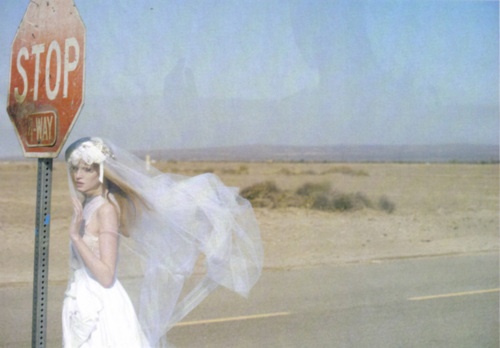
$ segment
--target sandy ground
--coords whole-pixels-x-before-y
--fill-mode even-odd
[[[257,208],[256,212],[264,244],[266,269],[286,269],[326,264],[340,264],[356,262],[375,262],[389,258],[480,252],[499,249],[499,165],[481,164],[402,164],[266,163],[157,163],[162,170],[191,175],[212,170],[228,185],[244,188],[254,183],[272,180],[282,189],[293,190],[308,182],[314,183],[329,182],[335,190],[350,193],[361,192],[375,201],[384,194],[397,206],[391,214],[382,211],[367,209],[351,212],[326,212],[297,208],[285,208],[277,209]],[[0,163],[0,284],[32,281],[35,217],[37,165],[35,161]],[[67,230],[72,212],[68,196],[66,172],[62,163],[56,161],[54,165],[52,197],[49,281],[67,281],[68,248]]]

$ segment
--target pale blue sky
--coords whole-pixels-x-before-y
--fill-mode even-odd
[[[408,0],[350,1],[317,0],[205,1],[129,0],[101,1],[75,0],[87,30],[86,93],[85,104],[68,141],[87,135],[102,135],[131,149],[152,149],[166,147],[199,147],[254,144],[311,145],[357,144],[408,144],[473,143],[498,144],[499,118],[499,10],[497,1]],[[3,81],[0,85],[0,111],[6,108],[11,43],[29,1],[3,0],[0,16],[0,72]],[[12,126],[5,111],[0,121],[0,157],[22,154]]]

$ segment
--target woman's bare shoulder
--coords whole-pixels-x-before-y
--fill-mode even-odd
[[[102,222],[107,221],[105,222],[109,222],[109,220],[118,220],[118,214],[116,210],[116,208],[111,202],[107,201],[106,201],[98,208],[96,216],[98,220],[98,221]]]

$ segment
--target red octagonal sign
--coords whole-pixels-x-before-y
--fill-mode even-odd
[[[7,110],[23,149],[25,157],[57,157],[69,134],[83,105],[85,52],[85,28],[73,0],[46,0],[35,2],[30,2],[12,44],[11,56],[9,92]]]

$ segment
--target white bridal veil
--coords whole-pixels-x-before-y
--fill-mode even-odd
[[[236,188],[227,187],[214,174],[204,174],[192,177],[163,173],[154,168],[147,169],[144,161],[107,141],[99,138],[83,138],[71,145],[66,152],[66,159],[83,144],[97,151],[87,151],[88,157],[78,156],[91,163],[100,163],[102,173],[111,172],[122,180],[130,184],[144,199],[149,208],[142,208],[139,220],[129,229],[130,238],[121,238],[121,251],[118,270],[134,268],[141,270],[133,276],[140,279],[137,298],[133,298],[141,325],[152,347],[166,345],[164,338],[167,331],[188,313],[216,288],[221,285],[246,297],[253,286],[261,275],[263,255],[259,229],[250,203],[239,195]],[[70,189],[73,195],[79,196],[70,177]],[[195,273],[196,282],[188,287],[193,281],[186,282]]]

